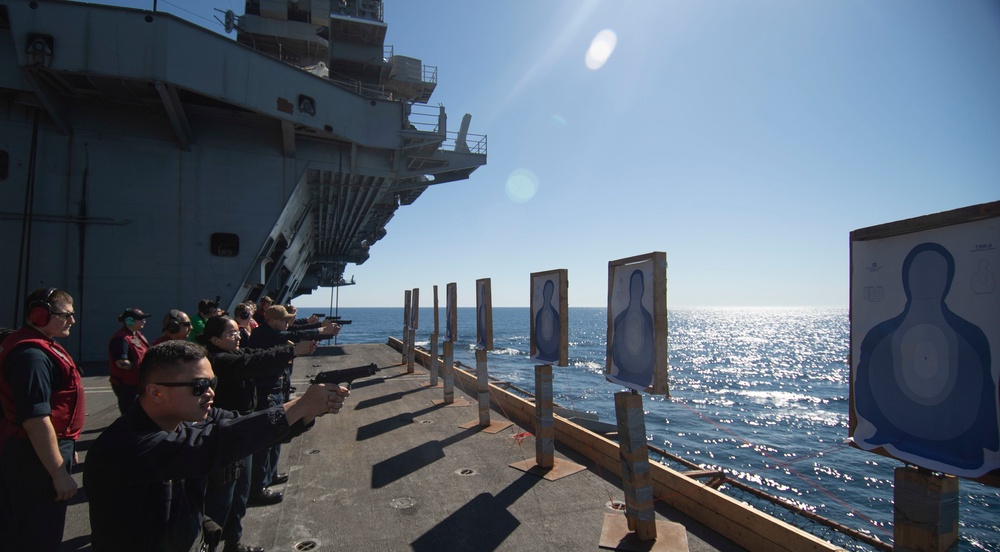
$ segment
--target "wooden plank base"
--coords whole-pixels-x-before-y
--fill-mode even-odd
[[[606,513],[604,519],[599,546],[607,549],[633,551],[670,552],[689,552],[686,529],[681,524],[660,520],[656,520],[656,529],[657,539],[650,541],[640,541],[634,532],[629,531],[627,519],[623,514]]]
[[[468,429],[477,427],[481,428],[481,431],[487,433],[494,434],[504,430],[512,426],[512,422],[505,420],[490,420],[490,426],[484,426],[480,425],[480,421],[478,420],[473,420],[460,425],[458,426],[464,429]]]
[[[552,468],[545,468],[538,466],[535,459],[529,459],[519,462],[509,464],[510,467],[542,478],[552,482],[587,469],[584,466],[570,461],[554,458]]]

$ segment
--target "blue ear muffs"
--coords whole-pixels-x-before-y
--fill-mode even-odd
[[[137,320],[133,317],[124,317],[124,322],[127,326],[131,326],[135,325],[136,321]]]

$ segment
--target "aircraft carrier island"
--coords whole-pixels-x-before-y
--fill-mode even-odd
[[[80,317],[65,345],[79,362],[106,358],[105,345],[123,308],[134,305],[157,316],[171,308],[195,310],[198,299],[219,297],[223,310],[267,294],[281,303],[322,286],[342,284],[346,265],[364,263],[398,208],[413,203],[428,186],[466,179],[487,160],[486,137],[469,133],[469,114],[450,131],[444,107],[426,105],[437,84],[437,70],[388,46],[381,0],[247,0],[244,15],[224,14],[228,37],[166,13],[75,2],[0,0],[0,183],[5,189],[0,215],[2,269],[1,326],[20,326],[25,293],[40,287],[59,287],[74,296]]]

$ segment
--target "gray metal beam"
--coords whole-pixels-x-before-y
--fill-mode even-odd
[[[285,157],[293,158],[296,157],[296,138],[294,124],[287,120],[282,119],[281,122],[282,140],[283,152]]]
[[[56,94],[50,92],[42,80],[33,70],[25,70],[26,77],[30,83],[37,98],[42,107],[47,113],[60,132],[65,135],[71,134],[71,128],[64,115],[65,109],[63,102],[59,100]]]
[[[157,80],[155,86],[175,134],[179,145],[183,151],[191,151],[191,145],[193,142],[193,137],[190,125],[176,91],[175,87],[167,83]]]

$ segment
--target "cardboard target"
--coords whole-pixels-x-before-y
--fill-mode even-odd
[[[991,279],[981,273],[1000,267],[1000,202],[851,232],[851,404],[850,435],[856,446],[930,469],[968,478],[980,478],[1000,468],[1000,360],[997,353],[1000,342],[1000,289],[983,284]]]
[[[533,361],[546,365],[568,366],[568,281],[566,268],[531,274],[530,317],[530,357]]]

